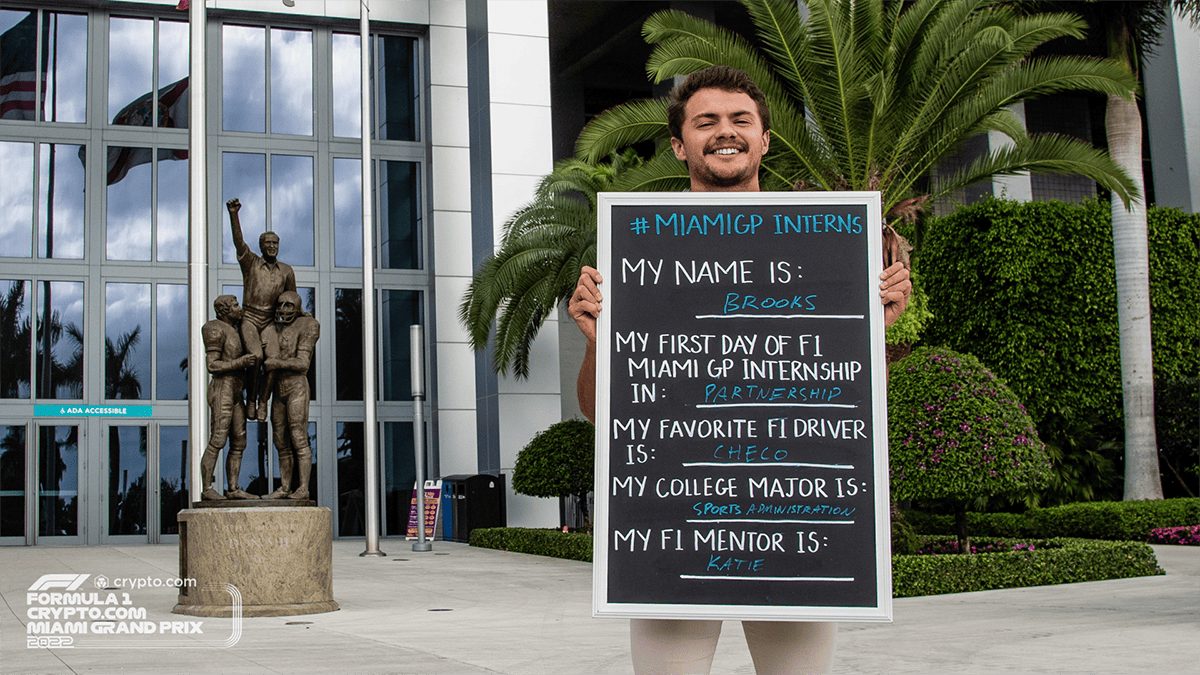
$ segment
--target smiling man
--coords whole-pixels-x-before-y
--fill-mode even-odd
[[[671,133],[671,144],[676,157],[688,165],[692,191],[759,191],[758,172],[762,158],[768,150],[770,117],[763,95],[744,73],[730,68],[715,66],[693,74],[673,92],[668,110],[668,126]]]
[[[668,123],[674,155],[687,164],[691,191],[758,191],[761,160],[770,148],[770,117],[764,94],[743,71],[724,66],[713,66],[692,74],[672,90],[668,109]],[[631,621],[631,650],[635,674],[650,675],[709,673],[722,625],[722,621],[635,619]],[[744,621],[743,628],[757,673],[827,673],[831,667],[838,624],[826,622]],[[595,405],[596,319],[602,307],[601,276],[596,269],[584,266],[567,310],[588,341],[577,384],[581,410],[593,423]],[[906,308],[911,289],[908,269],[898,262],[886,268],[880,276],[880,300],[884,304],[885,326],[893,323]]]

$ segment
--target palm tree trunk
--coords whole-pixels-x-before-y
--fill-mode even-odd
[[[1163,499],[1154,422],[1154,401],[1148,263],[1148,234],[1146,208],[1143,199],[1135,200],[1128,209],[1115,194],[1112,198],[1112,217],[1116,273],[1125,431],[1125,500]],[[1144,191],[1142,164],[1142,125],[1136,102],[1109,95],[1106,122],[1109,150],[1114,160],[1128,172],[1140,191]]]

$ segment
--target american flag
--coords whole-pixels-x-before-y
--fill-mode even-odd
[[[28,16],[0,36],[0,119],[35,120],[38,97],[35,92],[37,85],[36,55],[37,51],[36,31],[37,12],[31,12]],[[45,67],[43,62],[42,92],[44,95],[46,86]],[[47,38],[49,25],[43,25],[43,40]]]

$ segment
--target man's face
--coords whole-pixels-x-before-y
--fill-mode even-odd
[[[687,162],[693,191],[758,191],[758,168],[769,145],[769,132],[764,131],[755,102],[745,93],[706,88],[698,91],[687,101],[680,138],[671,138],[672,147],[678,159]]]
[[[218,311],[220,318],[224,318],[239,322],[243,317],[243,311],[236,299],[232,299],[221,304]]]
[[[261,251],[264,258],[272,259],[276,257],[279,251],[279,236],[269,233],[261,239],[260,244]]]

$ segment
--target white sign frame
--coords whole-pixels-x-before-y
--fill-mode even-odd
[[[596,385],[595,399],[596,449],[593,579],[593,616],[609,618],[645,618],[795,621],[892,622],[892,593],[885,345],[882,303],[872,303],[869,317],[872,373],[873,468],[876,569],[876,606],[870,607],[729,605],[626,603],[608,601],[609,505],[608,487],[611,483],[608,429],[611,425],[609,374],[611,366],[612,328],[607,318],[623,299],[602,284],[603,307],[597,322]],[[597,268],[603,279],[613,279],[612,206],[720,206],[853,205],[866,206],[869,274],[861,281],[876,298],[882,265],[882,220],[880,192],[661,192],[599,193],[598,203]]]

